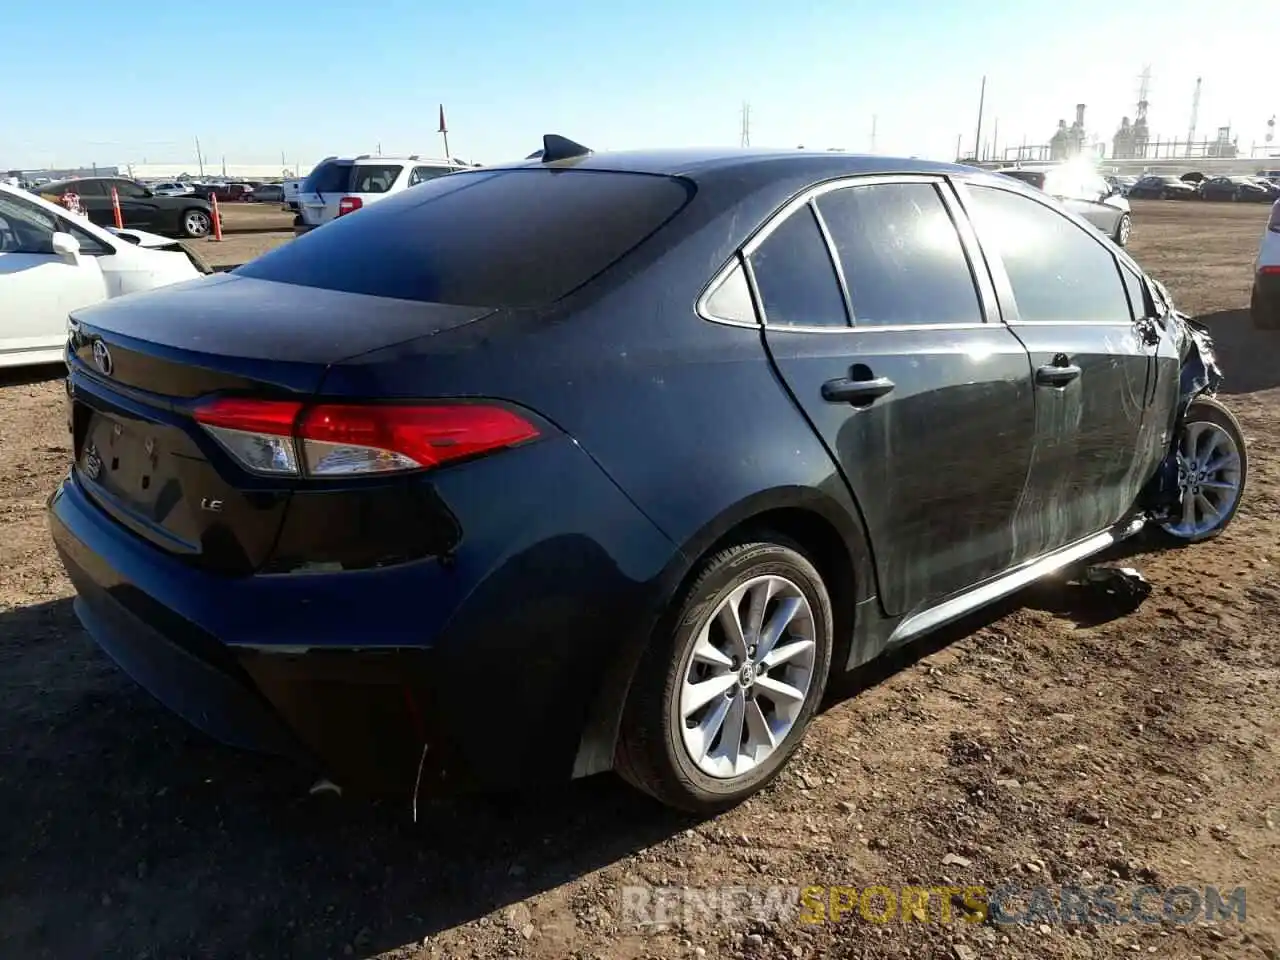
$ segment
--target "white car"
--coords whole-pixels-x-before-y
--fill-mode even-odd
[[[1090,167],[1072,163],[1046,163],[1042,164],[1024,164],[1016,167],[1000,168],[996,172],[1018,179],[1047,193],[1057,199],[1068,209],[1090,223],[1120,246],[1126,246],[1131,233],[1132,215],[1130,203],[1119,188],[1109,182]]]
[[[396,157],[362,155],[348,159],[329,157],[317,164],[302,184],[297,197],[298,214],[295,220],[295,232],[300,234],[417,184],[465,168],[462,164],[447,160],[422,159],[417,156]]]
[[[109,231],[46,200],[7,185],[0,185],[0,367],[56,362],[63,358],[69,312],[110,298],[200,277],[204,271],[177,241],[136,230]]]
[[[179,182],[165,182],[149,185],[152,193],[161,196],[185,196],[195,193],[194,187],[188,184]]]
[[[1251,300],[1251,314],[1254,326],[1260,329],[1280,330],[1280,199],[1273,204],[1255,263],[1254,278]]]

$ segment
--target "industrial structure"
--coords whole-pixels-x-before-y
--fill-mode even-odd
[[[1115,160],[1174,160],[1233,159],[1239,156],[1238,138],[1232,136],[1230,125],[1218,127],[1213,139],[1197,139],[1197,129],[1202,83],[1202,78],[1197,78],[1192,99],[1188,129],[1185,139],[1152,137],[1147,118],[1149,103],[1151,72],[1147,65],[1140,75],[1136,110],[1132,123],[1128,117],[1122,118],[1120,126],[1113,138],[1111,156]]]

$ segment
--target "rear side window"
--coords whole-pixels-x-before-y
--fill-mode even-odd
[[[996,250],[1008,274],[1021,321],[1027,322],[1095,322],[1128,323],[1132,322],[1127,295],[1113,255],[1094,236],[1054,210],[1027,197],[1004,190],[976,185],[969,187],[976,225],[982,242]]]
[[[538,307],[554,302],[595,277],[641,243],[683,208],[694,192],[692,184],[676,177],[592,170],[509,169],[459,173],[435,179],[396,194],[352,216],[340,218],[237,269],[238,275],[341,291],[428,302],[497,307]]]
[[[348,162],[327,161],[316,167],[308,176],[301,187],[302,191],[310,193],[341,192],[347,191],[350,182],[352,165]]]
[[[751,256],[750,261],[767,324],[774,326],[824,326],[847,327],[848,320],[843,296],[829,251],[810,206],[806,204],[789,216],[773,230]]]
[[[412,169],[407,183],[408,186],[413,186],[426,181],[452,172],[451,168],[443,167],[417,166]]]
[[[351,193],[383,193],[388,191],[393,185],[403,169],[402,165],[379,164],[375,165],[363,164],[355,167],[352,180]]]
[[[846,279],[855,327],[901,325],[984,322],[970,267],[957,230],[935,186],[928,183],[887,183],[843,188],[819,197],[818,206],[832,239]]]

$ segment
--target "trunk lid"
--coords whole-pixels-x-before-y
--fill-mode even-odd
[[[105,512],[156,547],[202,567],[233,576],[257,571],[270,557],[298,480],[259,476],[242,469],[192,417],[201,399],[217,394],[301,400],[314,396],[331,363],[466,323],[490,313],[491,309],[392,300],[219,274],[73,312],[69,344],[68,417],[74,437],[75,477]]]

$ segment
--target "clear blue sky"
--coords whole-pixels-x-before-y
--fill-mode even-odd
[[[1263,137],[1266,119],[1280,109],[1275,67],[1280,50],[1280,23],[1266,3],[1076,1],[1060,4],[936,0],[932,3],[807,0],[692,0],[531,2],[527,0],[288,0],[199,4],[75,0],[49,5],[12,1],[3,17],[5,42],[0,65],[0,167],[195,161],[195,135],[213,162],[310,163],[326,154],[364,152],[440,154],[436,111],[444,102],[454,155],[485,163],[528,154],[544,132],[560,132],[600,149],[658,145],[738,144],[741,102],[751,102],[753,144],[867,150],[875,114],[877,151],[949,158],[960,133],[972,145],[980,78],[987,73],[987,134],[998,118],[1000,143],[1046,142],[1059,118],[1071,119],[1076,101],[1088,103],[1087,128],[1109,138],[1123,114],[1132,113],[1141,66],[1152,64],[1151,125],[1162,136],[1185,136],[1195,77],[1205,77],[1198,128],[1202,136],[1233,122],[1243,147]]]

